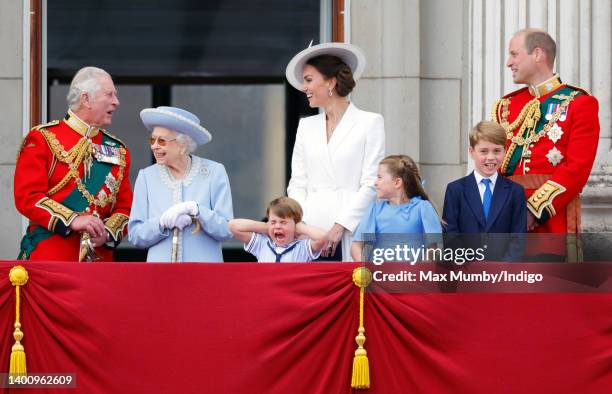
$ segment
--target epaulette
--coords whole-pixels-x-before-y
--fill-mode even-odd
[[[33,127],[32,130],[41,131],[41,130],[49,127],[54,126],[59,124],[59,120],[54,120],[45,124],[40,124],[36,126]],[[16,160],[18,160],[20,155],[24,148],[26,143],[26,136],[24,136],[21,143],[16,156]]]
[[[45,124],[41,124],[36,126],[31,129],[36,130],[41,130],[41,129],[57,125],[61,122],[58,120],[54,120]]]
[[[123,141],[113,134],[108,131],[104,129],[100,129],[101,131],[109,137],[115,140],[120,143],[123,147],[127,147],[127,146]]]
[[[571,85],[565,85],[569,88],[573,90],[581,92],[583,94],[588,95],[590,96],[591,94],[586,90],[582,88]]]
[[[502,97],[503,98],[509,98],[519,94],[526,90],[528,90],[528,88],[527,86],[509,93]]]

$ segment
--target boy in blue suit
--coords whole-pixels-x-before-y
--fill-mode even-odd
[[[469,152],[474,164],[474,171],[467,176],[447,184],[443,212],[443,219],[446,223],[445,233],[525,233],[527,229],[527,215],[525,195],[522,186],[499,175],[498,171],[504,159],[505,153],[506,134],[504,128],[495,122],[482,121],[471,130],[469,136],[470,145]],[[494,252],[489,246],[489,252],[497,253],[499,257],[503,256],[507,258],[506,252],[496,247]]]

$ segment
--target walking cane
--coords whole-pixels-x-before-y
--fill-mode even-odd
[[[180,231],[176,226],[173,230],[172,247],[171,262],[177,262],[178,260],[178,242],[179,231]],[[195,234],[196,233],[201,229],[201,225],[200,222],[196,216],[191,216],[192,222],[195,226],[195,228],[191,233],[191,234]]]
[[[173,230],[172,247],[171,262],[177,262],[178,258],[178,242],[179,230],[176,226]]]
[[[79,262],[84,262],[82,261],[91,262],[101,260],[101,257],[97,254],[93,245],[91,241],[91,235],[87,232],[83,232],[81,235],[79,253]]]

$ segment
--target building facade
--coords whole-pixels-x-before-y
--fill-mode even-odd
[[[488,118],[494,99],[518,88],[512,82],[510,73],[505,67],[508,41],[514,32],[527,26],[546,29],[558,44],[556,70],[564,81],[588,90],[599,99],[600,136],[598,154],[588,183],[583,192],[583,230],[591,232],[612,232],[612,2],[604,0],[344,0],[344,39],[363,48],[368,60],[366,71],[351,99],[361,108],[384,114],[387,137],[387,153],[407,153],[420,164],[427,189],[440,209],[447,182],[464,175],[469,169],[467,133],[473,124]],[[13,175],[17,149],[30,124],[30,0],[3,2],[0,6],[0,50],[4,57],[0,64],[0,134],[4,143],[0,145],[0,182],[5,192],[0,195],[0,217],[7,229],[0,242],[0,259],[15,259],[24,224],[23,218],[15,211],[12,195]],[[232,184],[233,189],[241,188],[239,184]]]

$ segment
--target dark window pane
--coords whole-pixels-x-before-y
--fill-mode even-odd
[[[285,113],[284,84],[268,85],[179,85],[172,88],[173,105],[184,108],[194,113],[200,118],[202,125],[208,129],[213,137],[212,141],[197,150],[196,155],[220,162],[226,167],[231,185],[235,217],[244,217],[258,220],[265,216],[265,210],[270,200],[285,194]],[[224,245],[240,247],[240,242],[227,241]]]
[[[306,47],[311,39],[318,43],[320,0],[259,0],[255,1],[233,0],[129,0],[54,0],[48,3],[48,67],[51,76],[70,76],[81,66],[94,65],[105,69],[115,76],[282,76],[287,63],[296,52]]]

